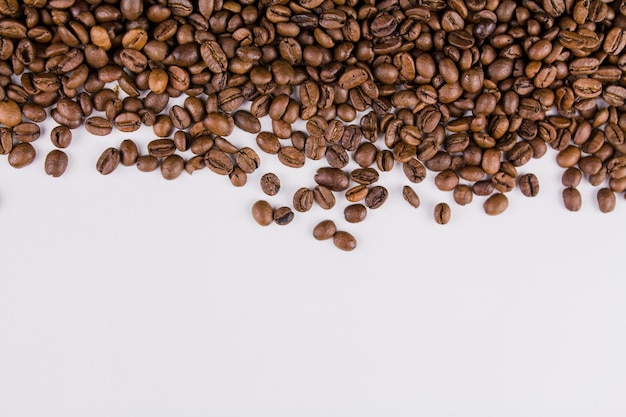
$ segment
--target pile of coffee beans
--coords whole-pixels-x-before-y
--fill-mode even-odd
[[[139,144],[130,138],[103,151],[94,166],[106,176],[123,164],[147,172],[158,170],[167,181],[206,168],[242,187],[261,164],[261,155],[272,155],[287,168],[301,168],[309,160],[325,161],[312,180],[294,193],[292,207],[273,208],[266,200],[252,205],[253,218],[261,225],[285,225],[317,203],[323,210],[335,207],[340,192],[348,203],[343,212],[347,223],[359,223],[388,200],[390,190],[377,183],[381,174],[401,171],[408,182],[418,184],[431,174],[439,191],[451,192],[457,205],[471,204],[474,196],[484,197],[484,212],[495,216],[508,209],[507,193],[518,187],[525,196],[537,196],[541,185],[533,173],[518,175],[518,168],[554,149],[558,166],[563,167],[563,203],[567,210],[576,211],[583,205],[578,186],[583,179],[599,189],[596,202],[602,213],[614,210],[617,194],[626,192],[626,2],[593,0],[260,0],[0,0],[0,154],[8,155],[8,163],[18,169],[29,165],[38,157],[34,144],[42,133],[38,124],[51,117],[58,125],[48,133],[55,148],[45,158],[45,173],[57,178],[66,171],[73,130],[83,127],[92,135],[107,136],[115,130],[130,134],[145,126],[151,127],[155,137]],[[356,247],[356,239],[329,221],[316,226],[313,235],[318,239],[332,239],[338,248],[349,251]],[[237,129],[256,135],[256,147],[238,147],[227,139]],[[282,186],[278,176],[268,172],[259,183],[267,196],[276,195]],[[452,208],[443,201],[433,209],[436,223],[449,223]],[[408,184],[398,193],[413,207],[421,206],[417,192]],[[262,131],[262,121],[271,119],[271,131]],[[298,121],[304,121],[304,131],[293,129]]]

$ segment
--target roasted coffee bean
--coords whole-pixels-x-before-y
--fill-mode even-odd
[[[58,177],[62,175],[65,171],[67,167],[68,163],[68,157],[66,153],[60,150],[51,150],[46,157],[44,165],[45,171],[47,175],[51,175],[53,177]]]
[[[268,173],[261,176],[260,182],[261,188],[264,193],[270,196],[274,196],[279,192],[280,188],[280,182],[279,177],[272,173]]]
[[[324,186],[318,185],[313,190],[313,196],[315,201],[322,209],[327,210],[332,209],[336,202],[335,196],[330,189]]]
[[[453,190],[453,197],[456,203],[462,206],[471,203],[473,199],[473,191],[471,187],[465,184],[460,184]]]
[[[251,173],[255,171],[260,165],[260,159],[257,153],[253,149],[248,147],[245,147],[238,150],[235,155],[235,160],[237,164],[243,171],[247,173]]]
[[[350,178],[354,181],[360,184],[369,185],[375,183],[379,178],[379,173],[375,169],[369,168],[359,168],[354,170],[350,174]]]
[[[8,127],[12,127],[16,126],[21,123],[22,119],[22,111],[19,105],[14,101],[10,100],[0,102],[0,123]]]
[[[498,215],[504,212],[508,207],[508,199],[505,194],[497,193],[492,195],[484,202],[483,207],[486,214],[491,216]]]
[[[314,191],[308,188],[302,187],[297,190],[294,194],[293,199],[293,206],[296,211],[301,212],[305,212],[309,211],[312,207],[314,199]]]
[[[273,215],[273,219],[276,224],[281,225],[286,225],[290,223],[294,218],[294,214],[290,207],[280,207],[274,211]]]
[[[158,167],[159,161],[156,157],[149,155],[140,155],[137,160],[137,168],[142,172],[151,172],[155,171]]]
[[[337,230],[335,223],[331,220],[323,220],[314,227],[312,232],[313,236],[316,240],[327,240],[332,238],[336,234]]]
[[[159,158],[164,158],[171,155],[176,151],[176,147],[173,140],[169,139],[156,139],[149,142],[147,146],[149,155]]]
[[[520,190],[524,196],[528,197],[532,197],[536,196],[539,192],[539,183],[537,178],[535,174],[529,173],[531,174],[526,174],[519,177],[519,184]]]
[[[185,166],[185,162],[183,158],[179,155],[170,155],[165,157],[161,163],[160,168],[162,177],[167,180],[172,180],[177,178],[181,175],[184,170]]]
[[[284,165],[288,167],[295,168],[299,168],[305,165],[305,156],[302,152],[295,148],[290,146],[286,146],[281,148],[278,152],[278,158],[280,162]]]
[[[609,188],[601,188],[597,193],[597,198],[598,206],[601,212],[605,213],[609,213],[615,209],[616,201],[615,193]]]
[[[356,248],[357,244],[355,237],[349,233],[344,231],[337,231],[333,236],[333,242],[336,247],[341,250],[346,251],[351,251]]]
[[[562,176],[562,184],[566,187],[577,187],[580,183],[582,179],[583,175],[581,171],[574,167],[570,167],[565,170]]]
[[[107,175],[111,173],[116,169],[120,162],[120,153],[118,149],[110,147],[110,148],[105,149],[97,161],[96,166],[97,171],[103,175]]]
[[[323,185],[333,191],[342,191],[347,189],[349,185],[350,180],[347,174],[343,171],[339,169],[330,167],[324,167],[317,170],[313,180],[319,185]]]
[[[244,110],[239,110],[233,114],[234,123],[237,127],[249,133],[259,133],[261,130],[261,124],[258,118],[249,112]]]
[[[0,154],[5,155],[10,153],[13,147],[13,141],[11,132],[9,128],[0,127]]]
[[[234,164],[231,158],[224,152],[218,149],[211,149],[205,156],[205,165],[212,171],[220,175],[228,175],[232,172],[234,168]]]
[[[365,206],[359,203],[355,204],[348,205],[344,210],[344,217],[347,222],[352,223],[358,223],[364,220],[367,216],[367,210]]]
[[[434,209],[434,216],[436,223],[443,225],[447,224],[450,220],[451,214],[451,209],[447,203],[438,203]]]
[[[403,171],[408,180],[414,183],[420,183],[425,179],[426,175],[426,169],[423,164],[416,159],[412,159],[407,162],[403,164]]]
[[[8,161],[11,166],[15,168],[22,168],[31,164],[34,160],[36,156],[36,152],[34,147],[30,143],[26,142],[22,142],[17,144],[13,146],[8,156]]]
[[[388,191],[385,187],[381,186],[372,186],[369,190],[365,199],[365,204],[368,208],[372,209],[376,209],[382,206],[386,201],[388,197]]]
[[[562,195],[563,201],[566,209],[570,211],[579,211],[582,205],[582,197],[580,193],[577,189],[572,187],[568,187],[563,190]]]
[[[412,207],[417,208],[420,206],[420,200],[418,195],[412,187],[405,185],[404,187],[403,185],[402,193],[403,197]]]
[[[39,138],[40,134],[40,130],[39,126],[31,122],[23,122],[13,127],[13,135],[15,140],[22,142],[33,142]]]
[[[272,206],[268,202],[264,200],[259,200],[253,204],[251,209],[253,218],[259,225],[263,226],[267,226],[271,224],[274,220],[274,214]]]
[[[109,135],[112,131],[112,125],[110,121],[101,117],[96,116],[88,118],[85,122],[85,127],[88,132],[94,135],[100,136],[104,136]]]

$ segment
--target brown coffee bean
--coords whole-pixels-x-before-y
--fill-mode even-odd
[[[252,205],[252,214],[253,218],[259,225],[263,226],[267,226],[271,224],[274,220],[274,215],[272,206],[268,202],[263,200],[259,200]]]
[[[385,187],[381,186],[375,186],[370,188],[365,199],[365,204],[368,208],[372,209],[376,209],[382,206],[386,201],[388,197],[388,191]]]
[[[317,184],[322,185],[328,188],[333,191],[342,191],[347,189],[349,185],[350,180],[347,174],[343,171],[339,169],[330,167],[324,167],[317,170],[315,175],[314,180]]]
[[[403,171],[408,180],[414,183],[420,183],[425,179],[426,175],[426,169],[422,163],[416,159],[412,159],[407,162],[403,164]]]
[[[22,142],[33,142],[39,138],[40,134],[40,130],[39,126],[31,122],[23,122],[13,127],[13,135],[15,140]]]
[[[352,223],[358,223],[364,220],[367,216],[367,210],[365,206],[361,204],[357,203],[358,204],[352,204],[348,206],[344,209],[344,217],[347,222]]]
[[[601,212],[606,213],[612,212],[615,209],[616,201],[615,193],[609,188],[601,188],[597,193],[597,198],[598,206]]]
[[[103,175],[107,175],[111,173],[116,169],[120,162],[120,152],[115,148],[110,147],[110,148],[105,149],[97,161],[96,166],[97,171]]]
[[[273,215],[273,219],[275,223],[282,226],[290,223],[294,219],[294,214],[290,207],[280,207],[274,211]]]
[[[537,195],[539,191],[539,183],[535,174],[529,173],[519,177],[519,184],[520,190],[524,196],[529,197],[533,197]]]
[[[18,125],[22,120],[22,110],[16,102],[12,100],[8,100],[0,102],[0,123],[8,127],[13,127]]]
[[[373,184],[378,181],[379,177],[379,173],[375,169],[369,168],[357,168],[350,173],[350,179],[360,184],[367,185]]]
[[[88,132],[94,135],[100,136],[104,136],[109,135],[112,131],[112,123],[108,120],[101,117],[96,116],[88,118],[85,122],[85,127]]]
[[[456,172],[450,169],[447,169],[440,172],[435,178],[435,184],[439,190],[444,191],[450,191],[454,189],[459,183],[459,177]]]
[[[259,133],[261,130],[261,124],[258,118],[249,112],[244,110],[239,110],[233,114],[234,124],[241,129],[249,133]]]
[[[149,155],[140,155],[137,160],[137,167],[139,171],[144,172],[151,172],[155,171],[158,167],[159,161],[156,157]]]
[[[351,251],[356,248],[357,244],[355,237],[349,233],[344,231],[337,231],[333,236],[333,242],[336,247],[341,250],[346,251]]]
[[[47,154],[44,165],[45,171],[47,175],[51,175],[53,177],[58,177],[62,175],[65,171],[67,167],[68,163],[68,157],[66,153],[60,150],[53,150]]]
[[[293,199],[293,206],[296,211],[301,212],[305,212],[309,211],[312,207],[314,199],[314,191],[304,187],[297,190],[294,194]]]
[[[235,156],[235,160],[238,165],[243,171],[247,173],[251,173],[255,171],[260,165],[260,159],[257,153],[251,148],[247,147],[243,147],[236,152]]]
[[[205,160],[205,165],[212,171],[220,175],[228,175],[232,172],[234,168],[234,164],[231,158],[224,152],[218,149],[212,149],[206,153],[204,160]]]
[[[434,215],[435,221],[439,224],[443,225],[447,224],[450,220],[451,214],[451,209],[447,203],[438,203],[434,209]]]
[[[413,188],[407,185],[403,186],[402,193],[403,197],[412,207],[417,208],[420,206],[420,201],[419,197]]]
[[[473,191],[471,187],[467,185],[463,184],[459,184],[453,191],[453,197],[456,203],[462,206],[466,205],[471,203],[473,199]]]
[[[179,155],[174,154],[169,156],[165,157],[161,163],[160,169],[163,178],[167,180],[172,180],[178,178],[182,173],[185,167],[185,162],[183,158]]]
[[[164,158],[171,155],[176,151],[176,147],[173,140],[169,139],[156,139],[149,142],[147,146],[148,150],[148,154],[157,158]]]
[[[2,127],[0,130],[0,154],[5,155],[10,153],[13,147],[13,140],[11,132],[9,128]]]
[[[30,143],[26,142],[22,142],[14,145],[9,153],[8,157],[8,161],[11,166],[15,168],[22,168],[31,164],[34,160],[36,156],[36,152],[34,147]]]
[[[260,182],[261,188],[264,193],[270,196],[274,196],[279,192],[280,188],[280,182],[279,177],[272,173],[268,173],[261,176]]]
[[[278,152],[278,158],[280,162],[284,165],[288,167],[295,168],[299,168],[305,165],[305,155],[299,150],[295,148],[290,146],[286,146],[281,148]]]
[[[324,220],[319,223],[313,228],[313,237],[317,240],[327,240],[332,238],[336,234],[337,230],[335,223],[331,220]]]
[[[577,211],[581,209],[582,203],[582,197],[580,193],[577,189],[572,187],[568,187],[563,190],[562,195],[563,201],[565,206],[567,210],[572,211]]]
[[[330,189],[324,186],[318,185],[313,190],[313,197],[315,201],[322,209],[327,210],[332,209],[336,202],[335,196]]]
[[[491,195],[484,203],[483,207],[486,214],[491,216],[498,215],[504,212],[508,207],[508,199],[505,194],[499,193]]]

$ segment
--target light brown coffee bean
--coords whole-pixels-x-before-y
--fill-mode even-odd
[[[279,192],[280,188],[280,180],[276,174],[272,173],[266,173],[261,177],[260,182],[261,188],[264,193],[270,196],[274,196]]]
[[[606,213],[612,212],[615,209],[616,201],[615,193],[609,188],[601,188],[597,193],[597,198],[598,206],[601,212]]]
[[[492,216],[498,215],[504,212],[508,207],[508,199],[505,194],[499,193],[491,195],[484,203],[483,207],[486,214]]]
[[[313,190],[313,197],[315,201],[322,209],[326,210],[330,210],[335,206],[336,200],[335,196],[330,189],[324,186],[318,185]]]
[[[344,217],[347,222],[352,223],[358,223],[364,220],[367,216],[367,208],[362,204],[358,203],[356,204],[352,204],[348,206],[344,209]]]
[[[529,173],[519,177],[519,186],[520,190],[524,196],[529,197],[533,197],[538,194],[540,189],[538,180],[535,174]]]
[[[312,207],[314,200],[314,191],[305,187],[301,187],[295,192],[292,200],[294,209],[299,212],[305,212],[309,211]]]
[[[181,175],[184,170],[185,166],[185,162],[183,158],[179,155],[173,154],[165,157],[161,163],[160,168],[161,174],[164,179],[169,180],[173,180],[177,178]]]
[[[268,202],[264,200],[259,200],[253,204],[251,209],[253,218],[259,225],[264,226],[268,226],[274,221],[273,210],[272,206]]]

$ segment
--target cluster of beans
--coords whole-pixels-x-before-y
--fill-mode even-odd
[[[335,194],[342,191],[350,204],[344,213],[347,220],[356,223],[387,200],[388,190],[377,183],[380,174],[401,168],[408,182],[419,183],[432,171],[437,189],[452,192],[456,203],[466,205],[476,196],[485,196],[484,209],[489,216],[502,213],[508,206],[507,193],[518,186],[525,195],[536,196],[540,184],[534,174],[518,175],[518,168],[552,148],[558,151],[556,162],[563,169],[563,205],[572,212],[581,208],[581,195],[577,188],[583,178],[599,188],[596,199],[602,212],[614,210],[616,194],[626,191],[626,52],[626,2],[593,0],[258,0],[0,0],[0,151],[16,169],[27,166],[37,157],[34,143],[41,134],[38,124],[49,116],[59,125],[49,133],[56,148],[46,156],[45,171],[52,176],[62,176],[69,161],[64,149],[72,142],[72,130],[84,126],[91,134],[105,136],[114,131],[133,132],[150,125],[156,138],[148,143],[145,155],[131,138],[105,150],[95,164],[101,174],[109,174],[119,165],[135,165],[142,171],[160,170],[166,180],[207,168],[241,187],[260,164],[260,155],[251,147],[238,148],[226,139],[236,127],[255,135],[259,151],[274,155],[286,167],[299,168],[309,159],[328,162],[315,176],[316,187],[299,189],[293,197],[293,209],[304,213],[315,203],[328,210],[335,205]],[[295,215],[290,207],[273,208],[263,201],[252,208],[258,223],[288,224]],[[337,246],[348,251],[357,245],[353,237],[324,223],[314,234],[316,238],[334,238]],[[434,219],[443,225],[450,220],[450,207],[443,202],[435,207]],[[271,196],[280,188],[278,177],[263,176],[262,187]],[[415,208],[420,199],[409,184],[401,194]],[[262,131],[261,120],[269,115],[272,131]],[[306,132],[292,129],[297,120],[306,120]],[[171,99],[180,97],[185,101],[172,106]],[[360,167],[346,172],[351,161]]]

